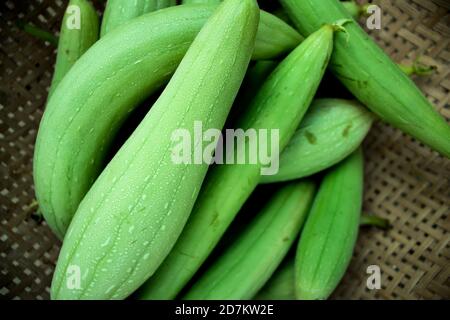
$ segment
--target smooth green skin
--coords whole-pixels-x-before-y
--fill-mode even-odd
[[[335,48],[330,63],[330,67],[333,72],[348,89],[364,104],[382,119],[414,137],[446,157],[450,157],[450,126],[445,120],[434,108],[419,89],[365,32],[353,19],[344,26],[347,32],[336,35]],[[308,35],[325,23],[331,23],[341,19],[350,18],[349,14],[338,0],[280,0],[294,24],[303,35]]]
[[[173,299],[193,276],[214,248],[242,206],[259,183],[261,166],[257,164],[235,165],[218,165],[212,168],[208,174],[189,220],[174,248],[161,266],[139,291],[137,297],[141,299]],[[332,50],[333,36],[333,27],[326,25],[301,43],[287,58],[283,60],[265,82],[258,92],[250,105],[246,107],[235,127],[245,130],[249,128],[260,129],[279,129],[279,151],[283,150],[294,133],[310,104],[324,73]]]
[[[290,259],[285,259],[279,267],[259,292],[255,295],[254,300],[296,300],[295,295],[295,259],[289,258]]]
[[[144,15],[110,33],[95,44],[72,68],[48,102],[38,133],[34,158],[34,178],[37,199],[44,216],[51,229],[62,239],[73,216],[80,202],[104,166],[104,160],[118,130],[131,111],[168,81],[180,62],[195,37],[207,19],[217,6],[177,6]],[[294,48],[302,39],[297,32],[277,18],[262,11],[253,58],[272,58]]]
[[[190,213],[207,170],[208,164],[175,164],[172,159],[172,134],[176,129],[185,128],[193,135],[194,121],[202,121],[204,130],[222,127],[243,79],[253,51],[259,16],[259,11],[255,0],[226,0],[210,18],[195,39],[166,88],[142,122],[104,170],[81,203],[73,219],[63,243],[52,284],[51,295],[53,299],[123,299],[133,292],[155,271],[175,243]],[[70,289],[66,284],[70,279],[69,266],[78,266],[81,271],[81,289]]]
[[[341,1],[342,4],[347,11],[352,17],[353,18],[358,20],[362,13],[361,9],[362,11],[363,6],[360,5],[354,1]]]
[[[297,298],[303,300],[312,300],[327,299],[340,282],[351,259],[358,232],[362,205],[363,187],[363,158],[361,149],[359,149],[350,156],[327,173],[322,182],[301,235],[295,259],[295,289]]]
[[[356,2],[352,0],[348,1],[341,1],[341,2],[345,8],[352,17],[354,19],[358,19],[362,16],[365,9],[365,6],[360,5]],[[290,18],[284,9],[284,8],[281,7],[277,9],[272,13],[290,25],[292,25],[292,22]]]
[[[221,255],[191,287],[183,298],[190,300],[244,300],[251,299],[261,288],[271,276],[282,261],[297,237],[308,213],[314,197],[315,185],[310,181],[301,181],[286,185],[279,189],[265,207],[254,219],[238,236],[228,249]]]
[[[374,119],[373,115],[369,112],[359,102],[340,99],[318,99],[313,102],[309,111],[280,157],[280,167],[278,173],[272,176],[261,176],[261,183],[269,183],[293,180],[312,175],[333,166],[347,157],[359,147],[369,131]]]
[[[173,0],[108,0],[106,4],[101,26],[101,31],[100,36],[102,37],[112,30],[134,18],[138,17],[144,14],[162,9],[174,5]]]
[[[80,26],[79,30],[75,28],[73,29],[68,27],[67,22],[70,17],[74,17],[74,12],[66,12],[64,15],[60,31],[55,68],[49,92],[49,96],[51,96],[63,78],[81,56],[98,40],[99,32],[99,20],[95,10],[88,0],[70,0],[68,6],[78,6],[80,14],[79,18]]]

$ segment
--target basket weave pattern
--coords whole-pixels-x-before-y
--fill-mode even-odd
[[[403,133],[383,123],[376,123],[364,145],[366,161],[365,211],[390,219],[393,228],[385,232],[369,228],[361,230],[354,256],[344,280],[333,295],[334,299],[450,299],[450,181],[450,162]],[[15,21],[22,19],[44,29],[58,31],[66,1],[50,0],[6,1],[0,3],[0,166],[0,299],[48,299],[52,274],[61,244],[36,213],[32,175],[32,158],[37,130],[43,111],[52,74],[56,49],[18,30],[15,26]],[[445,0],[380,0],[374,1],[383,11],[382,29],[369,32],[396,62],[412,62],[418,55],[425,64],[438,66],[437,72],[431,76],[415,80],[445,118],[450,120],[450,3]],[[379,265],[382,274],[380,291],[366,289],[367,269],[370,265]]]

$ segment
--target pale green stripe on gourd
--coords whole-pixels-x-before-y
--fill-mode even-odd
[[[195,300],[244,300],[251,299],[261,288],[271,276],[283,259],[297,237],[309,211],[314,196],[315,186],[311,181],[300,181],[283,186],[277,191],[258,215],[246,226],[225,251],[208,268],[185,294],[182,299]]]
[[[339,99],[319,99],[314,101],[301,124],[280,157],[280,169],[276,175],[261,177],[261,183],[269,183],[299,179],[317,173],[334,165],[344,159],[359,147],[369,131],[375,117],[359,103],[354,101]]]
[[[37,198],[42,212],[51,229],[62,239],[81,200],[102,169],[104,159],[117,131],[129,113],[149,96],[168,81],[203,24],[216,8],[215,6],[177,6],[156,11],[134,19],[124,26],[100,39],[74,66],[64,79],[49,101],[39,129],[34,158],[34,178]],[[272,58],[294,48],[302,39],[297,32],[277,18],[267,13],[262,12],[253,57]]]
[[[158,270],[138,292],[138,299],[171,299],[175,297],[196,272],[216,245],[246,200],[258,184],[260,178],[261,164],[238,164],[218,165],[212,168],[208,174],[189,220],[174,248]],[[333,36],[333,27],[326,25],[305,40],[285,59],[278,66],[262,86],[249,106],[243,108],[235,128],[246,130],[250,128],[255,129],[279,129],[279,148],[280,152],[286,146],[310,104],[324,73],[332,50]],[[245,146],[248,155],[248,142]]]
[[[207,170],[208,164],[174,164],[172,157],[173,147],[172,134],[177,130],[186,128],[192,136],[195,121],[202,121],[204,129],[215,128],[221,129],[244,76],[253,51],[259,16],[259,11],[255,0],[226,0],[210,18],[195,39],[166,88],[142,122],[110,162],[82,201],[73,219],[63,243],[52,284],[51,295],[53,299],[121,299],[127,297],[153,273],[168,253],[178,237],[190,213]],[[81,272],[81,289],[67,287],[66,283],[70,280],[71,266],[77,266]]]
[[[385,121],[409,134],[446,157],[450,157],[450,126],[442,116],[438,113],[419,89],[365,32],[354,20],[345,25],[347,33],[337,34],[335,48],[330,63],[330,67],[333,72],[348,89],[365,105]],[[350,17],[340,2],[336,0],[280,0],[295,25],[304,36],[313,32],[323,24]]]
[[[363,188],[363,158],[361,148],[329,171],[323,179],[302,232],[297,250],[295,262],[295,280],[296,298],[301,299],[327,299],[337,286],[342,278],[351,259],[358,232],[362,204]]]
[[[132,19],[147,13],[155,11],[174,5],[172,0],[108,0],[106,4],[101,27],[101,37],[105,36],[109,32]]]
[[[99,20],[95,10],[87,0],[70,0],[62,21],[58,44],[57,54],[54,72],[48,96],[52,95],[58,85],[77,60],[98,40],[99,32]]]

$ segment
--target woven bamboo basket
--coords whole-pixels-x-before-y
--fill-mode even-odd
[[[365,193],[364,210],[388,219],[393,226],[389,231],[382,231],[369,228],[361,230],[352,262],[344,279],[331,298],[338,299],[450,299],[450,239],[449,194],[450,162],[408,136],[386,124],[376,123],[364,145],[366,159],[365,172]],[[21,19],[47,30],[58,31],[67,0],[39,0],[19,1],[5,0],[0,5],[0,209],[0,299],[48,299],[51,280],[60,247],[60,243],[36,212],[32,174],[32,158],[37,130],[44,108],[55,59],[55,48],[26,34],[15,27],[15,21]],[[440,113],[450,121],[450,3],[446,0],[376,0],[376,4],[382,9],[382,29],[368,32],[396,62],[410,62],[420,56],[423,63],[437,66],[437,71],[431,76],[414,79]],[[381,274],[381,289],[369,290],[366,283],[368,277],[367,268],[372,265],[380,266]]]

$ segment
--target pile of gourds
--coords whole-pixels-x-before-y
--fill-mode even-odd
[[[376,117],[404,131],[445,156],[450,157],[450,128],[411,80],[369,37],[351,16],[359,13],[354,3],[344,4],[336,0],[280,0],[282,7],[276,12],[288,22],[259,9],[255,0],[185,1],[200,3],[175,5],[174,1],[137,0],[108,0],[101,25],[96,12],[87,0],[71,0],[62,23],[53,82],[38,134],[34,159],[34,178],[37,200],[48,225],[63,242],[52,284],[52,299],[122,299],[131,296],[143,299],[243,299],[275,297],[267,287],[257,295],[284,259],[291,247],[296,246],[296,257],[269,282],[276,288],[281,285],[289,292],[283,298],[325,299],[334,291],[348,266],[357,237],[362,207],[363,183],[363,158],[360,146]],[[204,129],[222,129],[227,121],[228,128],[278,130],[279,171],[273,175],[261,175],[262,164],[176,164],[172,161],[173,147],[172,132],[184,127],[193,135],[194,122],[201,122]],[[279,183],[264,208],[231,239],[231,243],[205,268],[204,263],[254,190],[260,183]],[[157,92],[159,96],[135,130],[111,158],[110,153],[125,121],[141,103]],[[359,101],[314,98],[326,70],[330,70]],[[244,151],[251,152],[250,143],[244,142]]]

